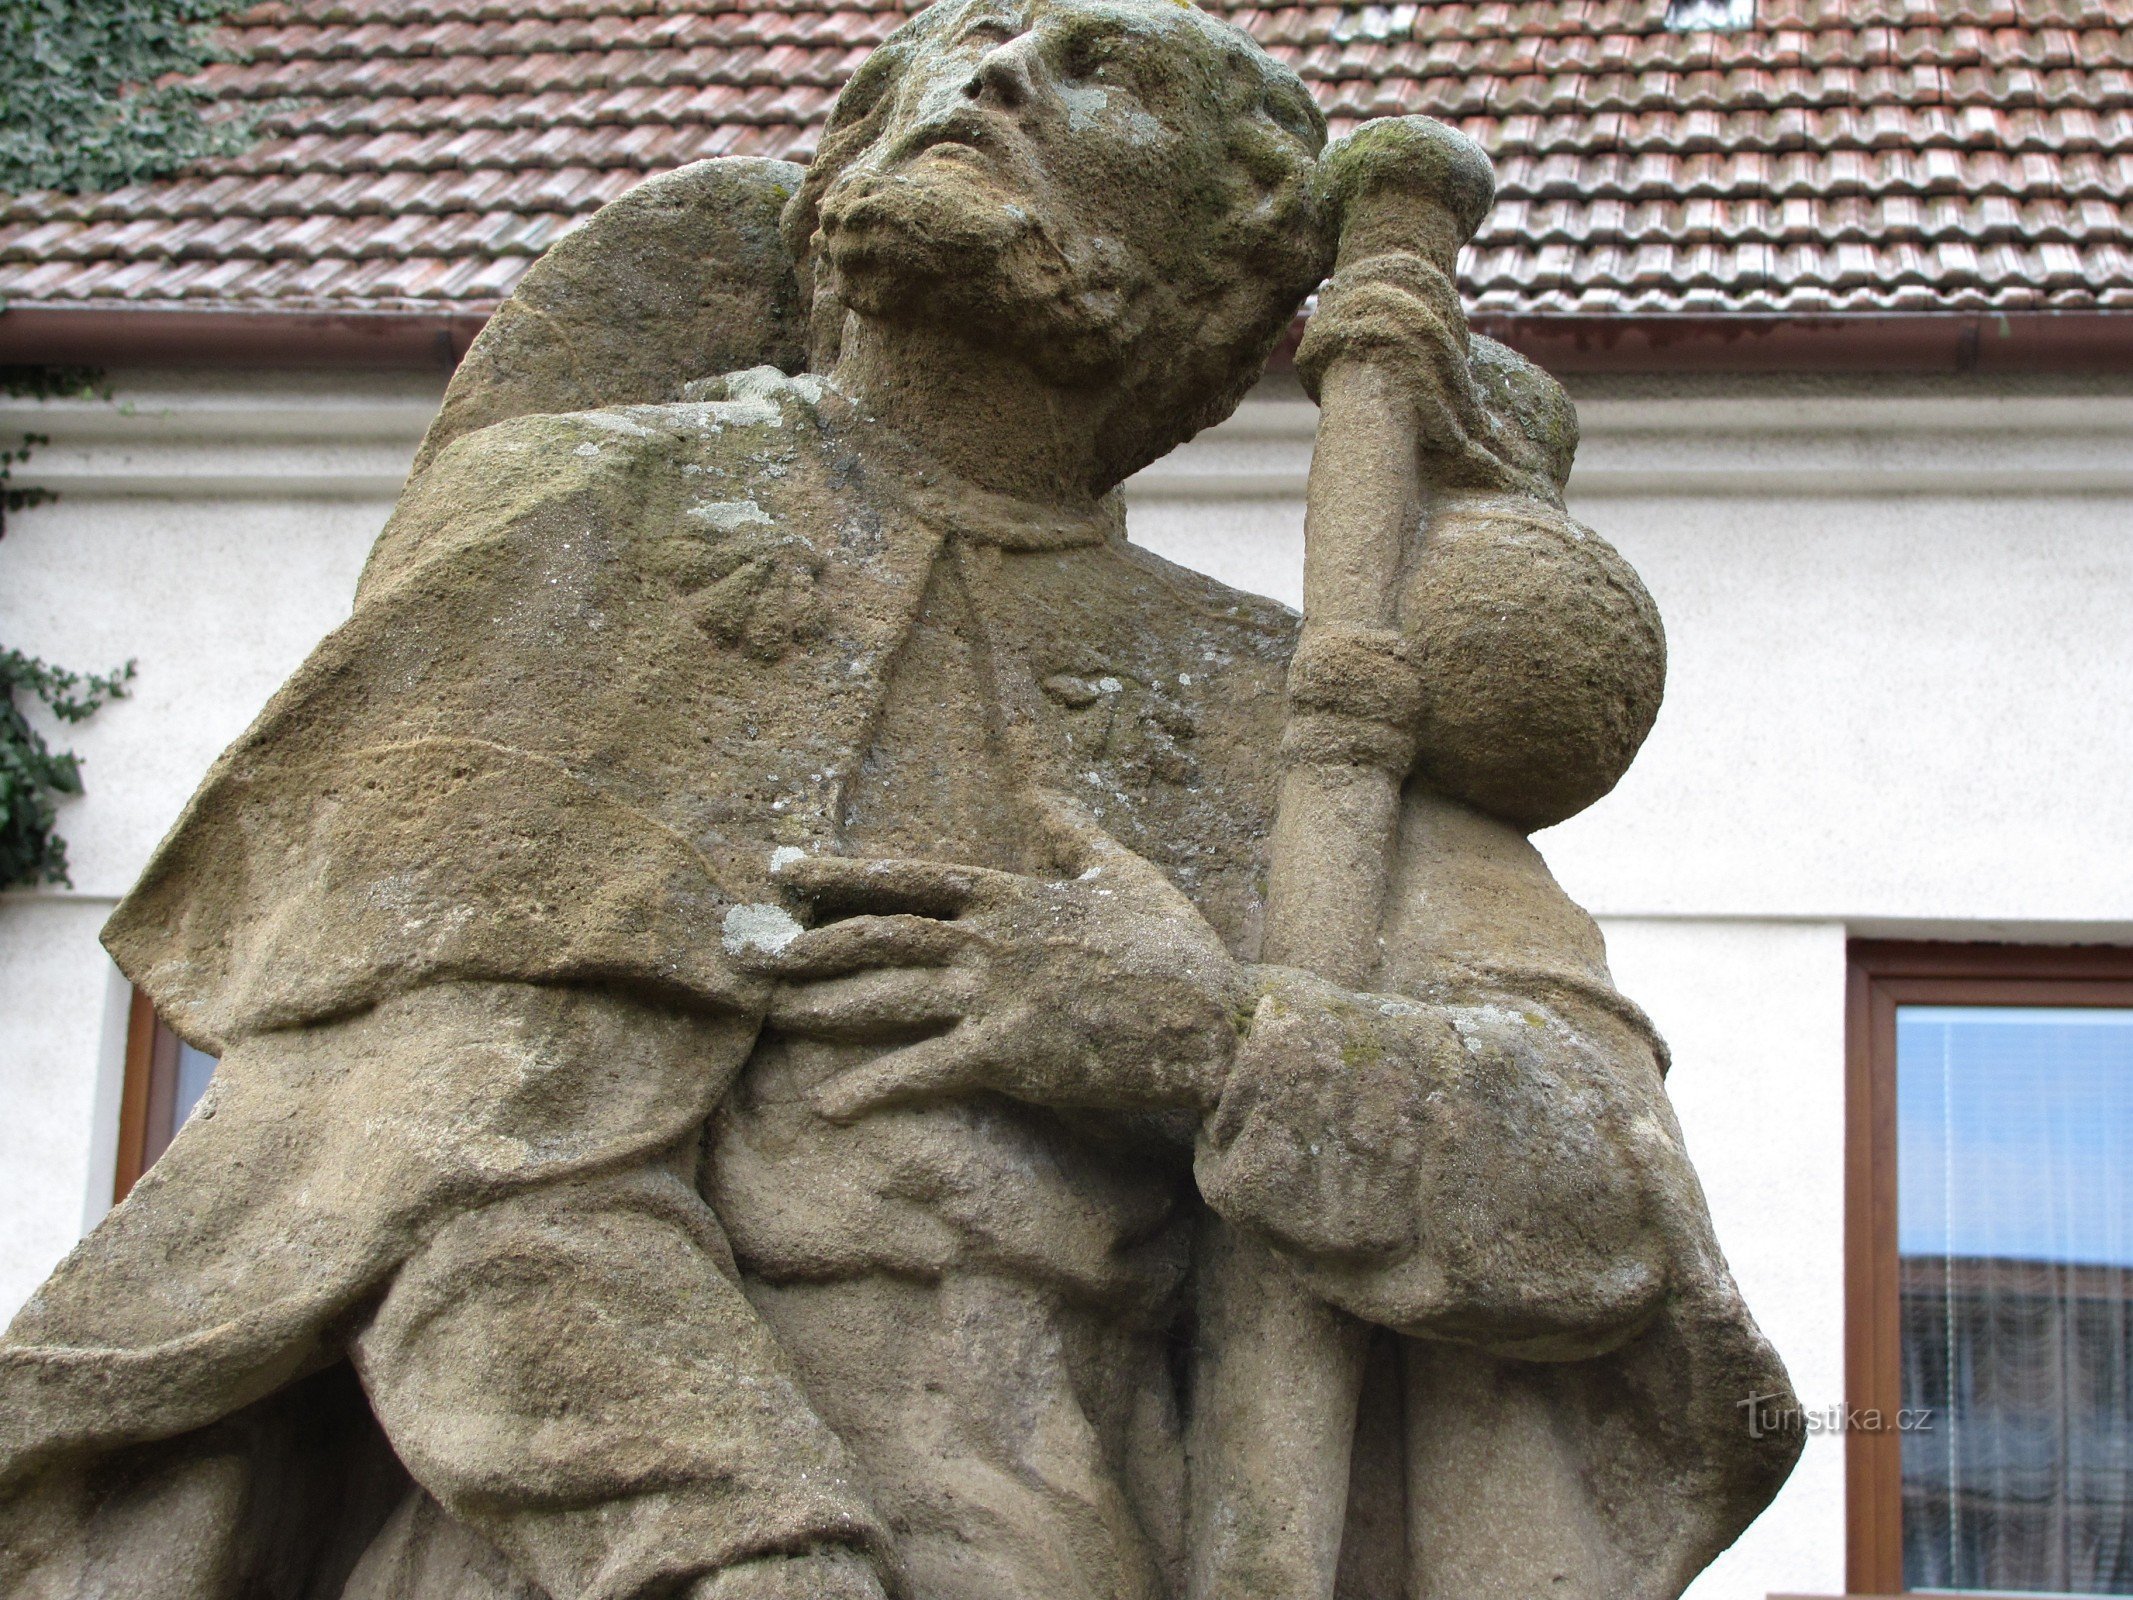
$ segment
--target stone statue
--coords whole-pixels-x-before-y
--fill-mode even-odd
[[[1606,793],[1657,714],[1663,652],[1656,612],[1627,564],[1562,511],[1576,422],[1547,376],[1466,330],[1448,270],[1489,197],[1479,152],[1418,121],[1368,128],[1332,150],[1305,87],[1234,29],[1173,0],[941,0],[874,53],[842,93],[813,166],[710,161],[644,185],[550,252],[473,347],[339,627],[216,766],[106,930],[112,953],[182,1035],[223,1058],[212,1090],[159,1165],[53,1275],[0,1344],[0,1592],[161,1600],[1165,1600],[1674,1595],[1776,1492],[1798,1441],[1747,1432],[1738,1402],[1785,1384],[1727,1277],[1661,1085],[1665,1051],[1524,836]],[[1299,366],[1322,400],[1304,620],[1127,544],[1117,484],[1234,407],[1330,266]]]

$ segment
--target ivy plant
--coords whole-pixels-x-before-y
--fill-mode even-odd
[[[182,78],[218,58],[213,26],[239,7],[231,0],[0,0],[0,191],[15,193],[33,189],[100,190],[167,174],[195,159],[233,153],[250,141],[263,108],[210,120],[203,116],[212,99],[208,91]]]
[[[54,751],[25,717],[17,692],[36,698],[63,722],[79,723],[112,698],[123,697],[136,671],[133,661],[108,674],[80,674],[55,667],[13,649],[0,649],[0,888],[69,883],[66,846],[56,833],[56,796],[82,793],[78,757],[71,751]]]
[[[103,190],[172,173],[199,158],[235,153],[253,138],[267,105],[209,119],[211,93],[186,78],[219,57],[212,31],[242,0],[0,0],[0,192]],[[25,716],[23,696],[41,703],[61,722],[77,723],[126,690],[135,672],[133,661],[107,674],[80,674],[0,646],[0,889],[69,881],[65,844],[55,831],[57,797],[82,793],[79,759],[71,750],[54,751]],[[99,375],[70,367],[0,368],[0,393],[35,398],[102,392]],[[29,432],[0,445],[0,535],[7,515],[52,499],[49,490],[15,485],[11,471],[47,439]]]
[[[101,373],[92,368],[39,365],[35,366],[0,366],[0,393],[15,398],[110,398]],[[54,491],[38,486],[17,486],[12,479],[13,467],[26,461],[35,449],[50,442],[46,435],[28,432],[11,445],[0,441],[0,535],[4,535],[8,515],[55,499]]]
[[[0,0],[0,192],[105,190],[173,173],[193,160],[236,153],[255,137],[265,106],[209,117],[212,93],[187,78],[220,56],[212,28],[237,8],[237,0]],[[33,699],[64,723],[78,723],[132,684],[133,661],[112,672],[73,672],[0,645],[0,891],[35,883],[66,883],[66,845],[55,830],[60,795],[81,794],[81,758],[51,748],[22,710]],[[76,367],[0,368],[0,393],[37,399],[105,393],[97,373]],[[50,492],[13,483],[13,470],[48,440],[39,433],[23,433],[16,442],[0,442],[0,533],[6,532],[6,515],[50,501]]]
[[[74,723],[84,720],[110,698],[122,697],[136,670],[132,661],[107,674],[77,674],[8,648],[0,648],[0,889],[69,881],[65,845],[55,831],[57,797],[82,793],[78,758],[71,750],[54,751],[26,718],[17,692],[42,702],[59,721]],[[49,398],[104,393],[101,376],[88,368],[0,367],[0,391],[15,397]],[[4,534],[5,514],[50,500],[49,490],[19,487],[10,482],[10,469],[46,440],[39,434],[25,434],[18,445],[0,449],[0,534]]]

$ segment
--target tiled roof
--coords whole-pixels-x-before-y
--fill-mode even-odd
[[[1665,0],[1503,0],[1297,6],[1206,0],[1303,73],[1339,131],[1365,117],[1421,110],[1459,125],[1495,156],[1502,197],[1466,262],[1475,309],[1509,315],[1573,315],[2133,309],[2133,0],[1759,0],[1743,32],[1668,32]],[[247,11],[227,32],[237,57],[205,77],[230,100],[279,103],[254,149],[169,180],[88,196],[27,194],[0,205],[0,297],[18,302],[480,312],[502,298],[534,256],[592,210],[646,176],[707,155],[756,154],[807,159],[836,88],[911,8],[878,0],[300,0]]]

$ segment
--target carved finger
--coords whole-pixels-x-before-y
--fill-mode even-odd
[[[959,1021],[975,997],[977,980],[973,975],[953,970],[901,968],[861,973],[784,986],[774,996],[766,1020],[778,1029],[811,1037],[834,1039],[869,1039],[943,1027]]]
[[[734,964],[750,972],[793,980],[829,978],[875,969],[943,967],[956,958],[977,937],[969,927],[928,917],[909,915],[860,915],[794,936],[780,948],[744,947],[733,953]]]
[[[898,1049],[817,1087],[812,1098],[817,1111],[830,1122],[848,1122],[875,1110],[984,1089],[1013,1092],[1013,1086],[1001,1081],[1001,1069],[1010,1064],[1018,1035],[1028,1031],[1020,1010],[963,1024],[944,1034]]]
[[[1034,792],[1039,814],[1060,869],[1073,876],[1124,852],[1087,807],[1063,792],[1040,787]]]
[[[1060,791],[1040,788],[1035,792],[1041,815],[1064,871],[1077,878],[1103,882],[1144,901],[1152,898],[1166,904],[1183,904],[1182,893],[1160,868],[1113,838],[1083,804]]]
[[[1014,881],[1007,875],[975,867],[919,860],[809,856],[786,862],[773,869],[774,879],[822,920],[858,914],[913,914],[926,917],[955,917],[987,893]]]

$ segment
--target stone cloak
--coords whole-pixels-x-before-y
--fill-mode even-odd
[[[197,1124],[25,1310],[0,1353],[0,1494],[45,1470],[211,1426],[337,1360],[366,1300],[448,1210],[654,1160],[698,1129],[749,1052],[764,996],[720,956],[725,909],[768,896],[772,850],[834,848],[839,800],[947,529],[915,474],[898,483],[824,424],[819,387],[765,372],[727,381],[718,400],[506,421],[454,441],[412,486],[367,567],[355,609],[213,771],[106,933],[115,956],[187,1038],[230,1059]],[[1692,1182],[1667,1309],[1630,1346],[1593,1361],[1528,1363],[1445,1345],[1440,1504],[1465,1595],[1517,1592],[1519,1560],[1489,1552],[1532,1456],[1483,1448],[1509,1409],[1571,1469],[1558,1487],[1593,1544],[1673,1585],[1736,1535],[1790,1463],[1791,1443],[1749,1442],[1732,1387],[1784,1380],[1717,1261]],[[524,1062],[435,1057],[360,1062],[366,1081],[342,1099],[315,1069],[247,1078],[246,1047],[470,982],[547,986],[602,995],[597,1017],[561,1019]],[[1215,855],[1234,857],[1262,843],[1272,804],[1284,629],[1276,608],[1195,583],[1209,601],[1184,630],[1236,641],[1264,743],[1216,740],[1256,766],[1216,796]],[[1144,626],[1177,617],[1178,575],[1078,526],[1046,527],[1006,508],[998,544],[1075,549],[1115,574]],[[858,1498],[839,1492],[836,1441],[815,1437],[802,1417],[767,1444],[820,1462],[828,1488],[787,1536],[878,1539]],[[1237,860],[1198,896],[1235,946],[1251,941]],[[1181,815],[1137,825],[1123,811],[1105,823],[1160,863]],[[869,514],[892,498],[912,514]]]

